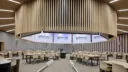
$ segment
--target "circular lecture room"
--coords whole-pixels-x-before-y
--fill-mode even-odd
[[[128,0],[0,0],[0,72],[128,72]]]

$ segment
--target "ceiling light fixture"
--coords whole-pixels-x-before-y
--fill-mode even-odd
[[[0,11],[7,12],[15,12],[12,10],[0,9]]]
[[[116,25],[123,26],[128,26],[128,24],[118,24]]]
[[[7,31],[5,32],[11,32],[15,30],[16,29],[12,29]]]
[[[0,27],[12,26],[16,25],[14,24],[7,24],[3,25],[0,25]]]
[[[128,9],[121,9],[117,11],[122,12],[128,11]]]
[[[22,3],[14,0],[7,0],[9,1],[17,4],[21,4]]]
[[[118,19],[128,19],[128,17],[118,17]]]
[[[14,17],[10,17],[6,18],[0,18],[0,20],[10,19],[14,19]]]
[[[124,32],[124,33],[128,33],[128,31],[120,29],[117,29],[117,31]]]
[[[113,0],[108,3],[114,3],[120,0]]]

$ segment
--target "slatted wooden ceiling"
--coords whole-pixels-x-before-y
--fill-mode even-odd
[[[114,3],[110,3],[112,4],[108,3],[113,0],[105,0],[105,2],[106,2],[116,9],[118,13],[118,17],[128,17],[128,11],[124,12],[118,12],[118,10],[123,9],[128,9],[128,3],[127,5],[128,1],[128,0],[120,0]],[[21,5],[24,3],[32,1],[33,0],[14,0],[20,2],[21,2],[21,4],[17,4],[12,2],[10,2],[7,0],[0,0],[0,9],[3,9],[12,10],[16,11],[20,6]],[[15,17],[14,16],[14,12],[4,12],[0,11],[0,18]],[[14,24],[15,22],[15,20],[13,19],[1,19],[3,20],[0,19],[0,25],[10,24]],[[1,28],[0,26],[0,30],[3,31],[7,31],[15,28],[15,26],[7,26],[9,27],[5,27]],[[123,24],[128,25],[128,19],[123,20],[125,19],[118,19],[118,23],[121,24]],[[118,29],[126,31],[128,31],[128,26],[126,26],[118,25]],[[118,31],[119,35],[121,33],[123,33],[125,32]],[[9,32],[12,33],[14,33],[14,31]]]

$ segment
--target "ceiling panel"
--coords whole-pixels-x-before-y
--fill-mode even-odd
[[[11,10],[15,10],[21,5],[14,3],[13,3],[7,0],[0,0],[0,9],[6,9]]]
[[[0,30],[5,31],[10,30],[15,28],[15,26],[7,26],[5,27],[0,27]]]
[[[10,17],[14,17],[14,13],[8,12],[2,12],[1,10],[0,14],[0,18]]]
[[[128,24],[128,20],[127,19],[123,20],[125,19],[118,19],[118,24]]]
[[[117,16],[122,17],[128,17],[128,11],[124,12],[119,12],[119,15]]]
[[[120,9],[128,8],[128,0],[118,0],[120,1],[110,4],[110,5],[114,6],[117,10]]]
[[[120,29],[123,30],[128,31],[128,26],[117,26],[119,30]]]
[[[0,20],[0,25],[7,24],[11,24],[15,22],[15,20],[11,19],[9,20]]]

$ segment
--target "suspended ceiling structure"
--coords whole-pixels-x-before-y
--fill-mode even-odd
[[[18,35],[27,34],[39,32],[43,30],[45,32],[53,32],[80,33],[99,33],[104,36],[109,38],[118,36],[117,35],[117,33],[118,31],[118,34],[127,33],[128,28],[127,27],[128,22],[127,18],[128,14],[128,9],[127,0],[0,0],[0,29],[1,31],[5,31],[9,33],[15,33],[15,35]]]

